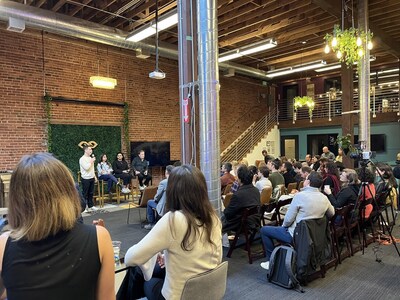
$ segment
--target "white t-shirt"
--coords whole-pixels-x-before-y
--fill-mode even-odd
[[[80,159],[79,162],[80,166],[81,178],[86,179],[91,179],[95,177],[94,166],[94,162],[92,162],[92,157],[83,155]]]

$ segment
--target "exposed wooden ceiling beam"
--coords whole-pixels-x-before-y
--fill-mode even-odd
[[[382,30],[376,24],[370,20],[369,23],[370,30],[374,33],[374,39],[375,43],[379,43],[386,50],[393,55],[398,58],[400,57],[400,44],[395,41],[391,36],[387,34]],[[341,18],[341,9],[340,0],[312,0],[312,2],[316,4],[326,11],[339,19]]]
[[[36,5],[36,7],[40,8],[46,1],[47,0],[40,0]]]
[[[324,19],[323,15],[319,16],[316,18],[302,15],[299,9],[289,12],[290,18],[283,19],[278,22],[274,22],[272,19],[262,25],[257,27],[252,30],[241,30],[237,32],[233,35],[228,35],[227,38],[220,39],[219,46],[224,47],[244,41],[249,39],[268,34],[275,38],[279,41],[277,35],[272,31],[277,31],[280,29],[287,29],[288,26],[292,25],[296,27],[300,25],[309,23],[309,21],[312,22],[317,23]]]
[[[70,17],[71,16],[74,16],[85,7],[82,5],[83,6],[76,4],[76,7],[69,12]],[[86,5],[90,3],[93,0],[83,0],[82,4]]]
[[[116,2],[117,0],[111,0],[107,1],[104,1],[100,7],[98,7],[99,9],[104,10],[105,10],[110,6]],[[87,20],[90,20],[102,12],[98,11],[100,10],[93,10],[93,11],[86,15],[85,16],[84,18]]]
[[[52,8],[51,10],[55,12],[57,12],[66,2],[66,0],[59,0]]]
[[[117,10],[113,12],[115,15],[109,15],[98,23],[102,24],[106,24],[111,20],[112,20],[117,17],[116,15],[121,15],[132,8],[132,7],[136,5],[141,1],[139,0],[131,0],[122,6],[117,9]]]

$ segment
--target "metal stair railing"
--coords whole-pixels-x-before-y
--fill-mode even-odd
[[[252,124],[230,145],[223,151],[221,153],[221,162],[229,162],[235,160],[239,161],[243,159],[262,139],[277,123],[277,114],[275,110],[270,112],[257,121]]]

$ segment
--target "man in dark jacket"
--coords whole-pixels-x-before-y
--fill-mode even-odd
[[[240,186],[237,192],[233,195],[231,200],[229,204],[225,209],[222,218],[222,223],[223,227],[221,231],[226,232],[230,230],[237,230],[240,224],[241,220],[242,212],[244,208],[248,208],[260,205],[260,193],[257,188],[254,187],[252,183],[253,175],[250,171],[247,166],[241,165],[237,171],[238,179]],[[260,215],[255,215],[248,218],[249,219],[250,226],[259,226],[260,222]]]
[[[142,190],[147,186],[152,178],[152,176],[148,173],[148,169],[149,163],[145,158],[145,154],[144,150],[140,150],[138,156],[133,159],[132,164],[132,168],[134,172],[134,175],[138,177],[139,185],[139,189]],[[144,184],[143,182],[144,179]]]

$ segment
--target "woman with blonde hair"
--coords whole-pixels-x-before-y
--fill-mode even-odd
[[[145,281],[140,268],[136,267],[130,270],[132,280],[129,285],[131,294],[129,299],[137,299],[145,296],[149,299],[180,299],[186,281],[196,275],[215,268],[221,263],[222,257],[221,223],[208,198],[206,182],[204,176],[198,168],[188,165],[184,165],[173,169],[169,177],[166,193],[166,207],[167,213],[160,219],[149,233],[137,244],[131,247],[126,253],[125,262],[128,266],[144,266],[162,250],[163,254],[158,255],[158,264],[154,269],[151,280]],[[128,299],[119,290],[117,299]]]
[[[8,218],[10,231],[0,235],[0,291],[6,290],[8,300],[21,299],[55,299],[60,300],[115,299],[114,284],[114,269],[113,250],[110,235],[104,227],[82,224],[77,222],[80,212],[80,203],[71,173],[65,165],[48,153],[40,153],[24,156],[18,164],[11,178],[10,185]]]

